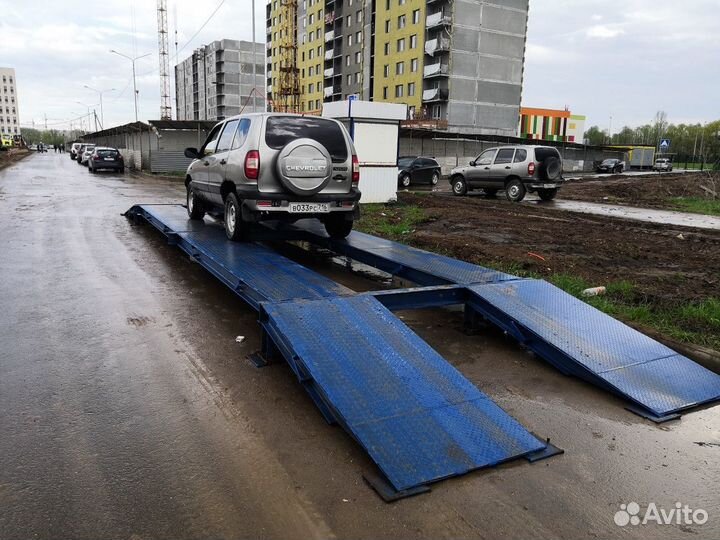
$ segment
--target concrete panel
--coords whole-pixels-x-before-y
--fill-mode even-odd
[[[490,82],[482,81],[478,81],[477,86],[477,101],[482,102],[515,105],[520,103],[521,85]],[[459,99],[459,97],[453,96]]]
[[[522,60],[513,60],[489,57],[479,57],[479,78],[486,79],[491,79],[519,84],[521,83],[522,73]]]
[[[475,124],[475,110],[473,104],[450,102],[448,105],[448,119],[449,123],[454,125],[471,126]],[[481,123],[482,127],[486,125],[485,123]]]
[[[475,105],[477,123],[483,127],[505,129],[509,126],[517,126],[519,119],[519,107],[496,107],[484,105]],[[514,134],[514,129],[510,131]]]
[[[474,27],[479,29],[481,25],[481,19],[480,15],[481,11],[481,6],[477,3],[462,1],[464,0],[455,0],[453,9],[454,13],[454,22],[466,26]],[[454,27],[453,32],[458,29]]]
[[[452,47],[454,51],[460,50],[472,52],[477,52],[479,45],[479,32],[475,30],[457,27],[455,27],[452,34]]]
[[[511,8],[520,9],[527,11],[529,4],[529,0],[495,0],[491,3]]]
[[[526,30],[527,18],[527,13],[517,12],[485,5],[482,11],[482,24],[483,28],[524,35]]]
[[[477,78],[478,76],[477,56],[475,55],[459,53],[452,53],[451,70],[451,74],[453,75]]]
[[[467,79],[453,78],[450,82],[450,91],[454,100],[465,101],[476,101],[476,81],[473,79]]]
[[[484,53],[517,58],[522,58],[524,53],[525,41],[523,38],[519,37],[493,33],[489,32],[481,32],[479,51]]]

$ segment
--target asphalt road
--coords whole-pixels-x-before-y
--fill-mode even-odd
[[[133,538],[582,538],[603,537],[714,538],[720,536],[720,407],[702,409],[659,427],[623,410],[623,401],[558,372],[523,351],[496,331],[469,338],[461,332],[462,316],[455,311],[427,310],[402,313],[405,321],[466,376],[526,426],[567,450],[565,455],[531,465],[520,461],[436,484],[431,493],[387,506],[362,482],[361,472],[371,465],[365,453],[338,427],[328,426],[284,364],[257,370],[245,357],[260,347],[255,313],[149,227],[133,227],[119,214],[137,202],[178,202],[184,197],[181,183],[108,174],[92,175],[62,154],[34,155],[0,173],[0,538]],[[649,525],[619,527],[612,521],[621,504],[633,501],[671,508],[678,501],[709,512],[705,525]],[[382,286],[378,282],[314,256],[291,255],[357,291]]]

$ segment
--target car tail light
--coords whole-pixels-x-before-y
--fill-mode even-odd
[[[257,204],[258,207],[271,207],[272,205],[272,201],[268,200],[258,200],[256,204]]]
[[[528,165],[528,167],[527,171],[529,176],[530,176],[534,175],[535,171],[535,164],[534,162],[530,162]]]
[[[360,178],[359,163],[358,159],[356,155],[352,155],[352,182],[354,183],[358,183]]]
[[[244,170],[245,176],[249,179],[258,179],[259,173],[260,156],[258,150],[250,150],[245,157],[244,166]]]

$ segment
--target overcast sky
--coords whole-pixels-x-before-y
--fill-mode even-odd
[[[526,106],[556,108],[569,107],[573,113],[588,115],[588,122],[608,129],[611,115],[614,129],[649,122],[659,108],[666,111],[671,122],[701,122],[720,118],[720,13],[717,0],[560,0],[531,0],[523,101]],[[131,56],[153,53],[137,63],[141,120],[159,118],[159,87],[155,0],[106,0],[96,3],[77,0],[0,0],[0,65],[16,68],[22,125],[43,124],[46,114],[48,127],[68,127],[68,119],[85,114],[88,109],[77,101],[99,108],[97,94],[83,87],[87,85],[100,89],[117,89],[104,95],[105,126],[134,121],[131,62],[108,52],[112,48]],[[251,39],[250,0],[225,0],[208,24],[196,34],[220,0],[168,0],[171,57],[175,55],[174,34],[176,21],[181,60],[190,54],[193,48],[218,38]],[[265,0],[257,0],[257,40],[264,41]]]

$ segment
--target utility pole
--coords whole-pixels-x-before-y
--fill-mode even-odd
[[[252,15],[252,65],[253,85],[252,89],[253,97],[253,113],[257,112],[257,103],[256,80],[256,60],[256,21],[255,0],[252,0],[252,9],[251,7]]]
[[[138,120],[138,93],[136,83],[136,77],[135,62],[140,59],[148,56],[152,53],[147,53],[143,55],[135,57],[131,57],[119,52],[115,50],[110,50],[110,52],[118,55],[127,59],[131,61],[132,65],[133,88],[134,92],[135,119],[136,123]]]
[[[115,88],[104,90],[99,90],[94,88],[87,85],[84,85],[84,87],[98,93],[99,97],[99,101],[101,112],[101,125],[104,125],[104,121],[103,102],[102,97],[103,93],[108,92],[115,91]]]
[[[47,116],[48,115],[44,114],[44,126],[45,130],[49,129],[47,127]]]

